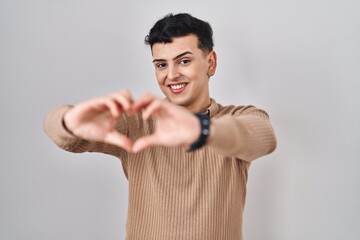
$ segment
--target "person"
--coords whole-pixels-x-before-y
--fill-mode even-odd
[[[104,96],[88,100],[75,105],[63,105],[52,110],[45,119],[44,128],[49,137],[62,149],[73,152],[99,152],[111,155],[120,159],[129,187],[128,212],[126,228],[126,240],[143,239],[167,240],[172,239],[195,239],[199,240],[242,239],[242,227],[248,170],[252,161],[273,151],[276,147],[276,138],[267,113],[253,106],[223,106],[210,97],[209,88],[209,78],[215,74],[217,57],[213,47],[212,30],[210,24],[185,13],[167,15],[156,23],[145,38],[146,44],[150,45],[158,84],[165,96],[161,98],[146,92],[134,100],[129,90],[123,90]]]

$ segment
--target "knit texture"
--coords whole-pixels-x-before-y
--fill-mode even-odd
[[[208,109],[215,132],[214,137],[202,148],[193,152],[186,152],[188,146],[178,147],[168,147],[158,146],[148,148],[136,154],[127,152],[117,147],[102,143],[85,141],[75,137],[64,128],[62,121],[64,113],[72,107],[68,105],[58,107],[49,113],[45,121],[45,130],[51,139],[61,148],[73,152],[100,152],[112,155],[120,159],[129,185],[128,215],[126,228],[128,240],[242,240],[242,219],[246,193],[246,185],[249,167],[252,160],[272,152],[276,146],[276,141],[267,113],[252,106],[222,106],[213,100]],[[133,140],[154,132],[155,122],[154,118],[146,121],[141,118],[141,114],[131,115],[123,114],[116,125],[118,130]]]

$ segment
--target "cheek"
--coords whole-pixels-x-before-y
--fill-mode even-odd
[[[199,80],[205,77],[207,77],[207,70],[206,66],[199,64],[187,72],[188,77],[189,77],[195,80]]]
[[[164,74],[160,72],[156,71],[155,73],[157,81],[159,84],[163,82],[164,80],[164,75],[163,77]]]

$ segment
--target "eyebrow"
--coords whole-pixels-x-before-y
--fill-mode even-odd
[[[187,52],[184,52],[178,55],[171,60],[175,60],[184,56],[188,54],[193,54],[193,53],[189,51],[185,51]],[[166,61],[166,59],[155,59],[151,62],[162,62]]]

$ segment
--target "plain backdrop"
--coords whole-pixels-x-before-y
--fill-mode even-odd
[[[221,104],[252,104],[269,112],[278,140],[278,148],[274,153],[256,160],[250,168],[244,222],[244,236],[246,240],[356,240],[360,238],[360,99],[360,1],[356,0],[224,1],[153,1],[87,0],[0,0],[0,228],[0,240],[101,240],[124,239],[127,209],[127,182],[118,159],[97,153],[74,154],[59,150],[43,132],[43,119],[52,108],[61,104],[71,104],[126,88],[136,96],[147,90],[161,96],[155,78],[150,50],[143,42],[145,36],[156,21],[168,13],[188,12],[211,23],[214,31],[215,49],[218,55],[218,70],[210,82],[211,94]]]

